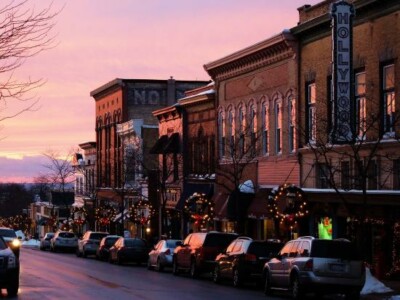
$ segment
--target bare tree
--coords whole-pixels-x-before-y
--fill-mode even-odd
[[[1,105],[0,114],[0,122],[17,116],[24,112],[37,109],[38,99],[32,96],[31,92],[45,83],[44,79],[33,79],[29,78],[23,81],[15,79],[14,72],[23,65],[26,60],[50,48],[55,46],[55,36],[53,32],[56,17],[60,13],[60,9],[54,12],[52,4],[43,9],[37,10],[33,8],[29,8],[30,2],[27,0],[21,2],[12,0],[2,4],[0,8],[0,100]],[[10,100],[28,101],[26,107],[19,111],[13,114],[5,114],[5,108]]]
[[[73,151],[71,151],[64,156],[60,155],[57,151],[49,150],[43,154],[49,162],[43,165],[48,171],[46,174],[41,174],[42,177],[46,177],[48,182],[52,185],[55,190],[62,192],[66,192],[70,184],[72,184],[74,180],[74,175],[75,171],[71,163],[72,161]]]

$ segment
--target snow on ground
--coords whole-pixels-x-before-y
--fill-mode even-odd
[[[34,247],[39,247],[40,243],[40,240],[30,239],[31,240],[23,241],[22,244],[23,246]]]
[[[369,268],[366,268],[366,281],[364,286],[361,292],[361,294],[380,293],[385,293],[392,292],[394,291],[390,288],[386,286],[380,281],[372,275]]]

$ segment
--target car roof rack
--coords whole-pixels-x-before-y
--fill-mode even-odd
[[[245,236],[240,236],[236,239],[249,240],[254,240],[252,238]]]

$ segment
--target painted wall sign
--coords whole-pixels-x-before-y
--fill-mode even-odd
[[[354,133],[355,123],[354,110],[355,110],[353,85],[352,56],[352,21],[354,14],[354,6],[344,1],[339,1],[331,5],[332,31],[332,58],[333,62],[332,75],[332,114],[332,130],[330,135],[332,143],[347,143],[353,140],[355,136]]]

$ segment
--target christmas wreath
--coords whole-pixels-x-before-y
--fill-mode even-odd
[[[154,210],[152,205],[146,200],[140,200],[130,207],[130,211],[129,212],[130,216],[130,220],[135,223],[138,224],[144,225],[148,223],[154,215],[155,214],[155,210]]]
[[[208,222],[213,220],[214,216],[214,202],[207,198],[205,194],[197,193],[193,193],[190,197],[186,199],[183,210],[186,214],[190,216],[193,221],[196,225],[201,225],[202,227]]]
[[[284,184],[272,190],[268,198],[268,207],[269,211],[275,218],[280,220],[281,223],[287,223],[291,224],[296,223],[299,218],[303,217],[308,214],[307,201],[305,200],[304,193],[302,189],[292,184]]]

